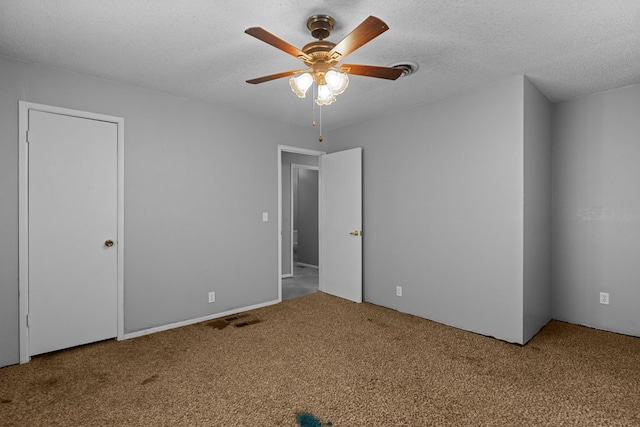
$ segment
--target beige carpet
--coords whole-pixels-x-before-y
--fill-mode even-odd
[[[30,364],[0,368],[0,426],[297,426],[296,413],[308,412],[324,423],[340,426],[427,426],[436,425],[475,426],[573,425],[580,426],[640,426],[640,339],[552,321],[524,348],[372,305],[351,303],[320,292],[247,313],[238,319],[212,321],[124,341],[109,341],[33,358]]]

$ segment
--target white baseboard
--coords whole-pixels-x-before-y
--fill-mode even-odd
[[[242,312],[256,309],[276,304],[280,302],[279,300],[274,300],[268,302],[231,310],[202,317],[179,322],[134,332],[124,334],[123,339],[128,339],[140,337],[146,335],[164,331],[193,324],[228,316]]]
[[[293,277],[293,274],[283,274],[281,277],[282,279],[291,278]]]
[[[296,265],[299,266],[308,268],[319,269],[319,266],[315,265],[308,264],[299,262],[297,262]]]

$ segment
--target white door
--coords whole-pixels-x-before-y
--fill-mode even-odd
[[[324,155],[320,157],[321,201],[321,252],[320,289],[324,292],[357,302],[362,302],[362,148],[348,150]]]
[[[117,124],[103,121],[33,110],[29,110],[28,125],[28,256],[29,354],[34,355],[115,337],[117,333],[117,222],[118,218],[117,143]]]

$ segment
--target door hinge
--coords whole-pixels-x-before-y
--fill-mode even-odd
[[[26,316],[26,326],[29,327],[31,326],[30,321],[30,317],[28,313]]]
[[[26,142],[29,143],[30,141],[30,134],[31,134],[29,130],[27,130],[26,133]]]

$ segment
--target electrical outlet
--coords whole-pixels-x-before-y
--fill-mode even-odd
[[[401,297],[402,295],[402,287],[400,286],[396,286],[396,296]]]
[[[268,212],[263,212],[262,215],[262,221],[264,222],[268,222]]]
[[[600,304],[609,305],[609,293],[601,292],[600,293]]]
[[[210,303],[214,303],[215,301],[215,292],[209,292],[208,295],[208,302]]]

